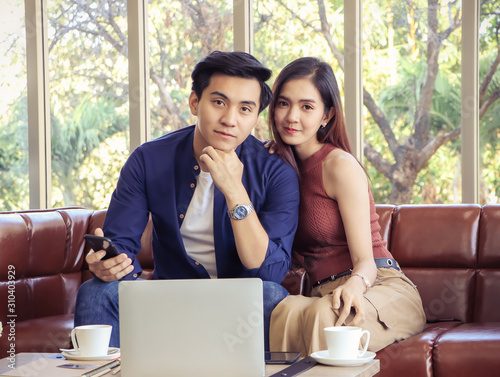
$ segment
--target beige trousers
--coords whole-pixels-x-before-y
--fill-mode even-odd
[[[404,339],[422,331],[425,325],[426,320],[420,296],[414,284],[401,272],[392,268],[379,268],[376,281],[364,296],[365,300],[365,321],[360,327],[370,332],[369,351],[375,352],[396,341]],[[312,289],[311,298],[300,295],[291,295],[285,298],[274,310],[271,317],[270,332],[270,351],[299,351],[305,356],[315,352],[327,349],[323,328],[333,326],[338,318],[338,310],[332,310],[332,291],[337,287],[343,284],[350,276],[344,276],[334,281],[323,284]],[[353,317],[352,312],[345,323],[349,323]]]

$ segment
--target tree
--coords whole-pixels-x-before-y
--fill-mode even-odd
[[[85,189],[83,183],[88,177],[80,174],[84,166],[84,162],[101,143],[117,133],[122,133],[127,119],[115,113],[115,104],[110,99],[102,98],[93,99],[88,94],[78,105],[70,118],[61,123],[52,115],[52,169],[55,180],[52,186],[60,188],[62,195],[62,201],[54,205],[64,205],[76,203],[83,205],[86,198],[77,199],[77,195]],[[107,170],[102,169],[101,176]]]
[[[232,10],[228,5],[228,1],[204,1],[179,0],[175,1],[160,1],[149,7],[151,44],[150,77],[155,86],[151,91],[151,96],[156,102],[152,108],[152,128],[156,136],[181,128],[193,123],[193,119],[189,111],[188,98],[191,91],[190,82],[190,75],[195,64],[198,60],[216,50],[230,50],[232,46]]]
[[[28,208],[29,202],[28,167],[28,151],[26,97],[22,96],[13,102],[9,109],[8,114],[2,114],[1,118],[0,155],[0,211],[11,211],[20,208]]]
[[[369,115],[365,121],[365,154],[377,201],[388,200],[395,204],[425,201],[434,202],[443,199],[436,194],[443,182],[457,181],[452,171],[460,159],[460,78],[454,73],[459,72],[461,8],[458,1],[419,0],[391,1],[364,0],[364,55],[372,57],[364,63],[364,102]],[[107,142],[126,143],[128,100],[127,60],[128,56],[126,1],[100,0],[91,2],[83,0],[65,0],[61,2],[49,2],[49,43],[54,181],[61,193],[57,200],[61,205],[82,204],[98,180],[98,171],[104,178],[109,173],[95,162]],[[153,138],[193,123],[187,101],[190,91],[190,74],[196,62],[212,50],[232,50],[232,2],[225,0],[157,0],[149,3],[151,103]],[[277,74],[282,67],[297,56],[318,55],[331,63],[342,87],[343,80],[343,0],[255,0],[255,56]],[[498,35],[499,27],[499,0],[483,0],[481,9],[484,22],[481,38],[481,133],[485,163],[485,186],[494,186],[500,198],[498,127],[500,81],[498,71],[500,60]],[[27,149],[22,137],[13,138],[16,130],[26,126],[15,123],[15,115],[5,113],[0,143],[0,169],[2,188],[12,185],[27,174]],[[261,139],[267,138],[267,127],[262,119],[254,132]],[[26,195],[26,180],[12,197]],[[94,164],[94,177],[90,181],[88,166]],[[101,119],[91,115],[96,111],[105,113]],[[80,187],[68,184],[70,179],[80,182]],[[64,148],[67,141],[72,148]]]
[[[377,103],[371,91],[364,87],[363,92],[364,104],[383,136],[385,145],[390,150],[390,157],[385,156],[371,143],[365,141],[364,152],[368,161],[389,180],[391,185],[390,202],[396,204],[411,203],[414,185],[418,175],[427,165],[438,149],[458,138],[461,132],[461,125],[457,123],[453,124],[451,129],[437,122],[438,126],[433,125],[434,110],[433,105],[438,75],[440,71],[440,56],[446,48],[445,41],[450,45],[449,38],[461,25],[461,17],[460,8],[455,0],[442,4],[437,0],[428,0],[424,7],[419,7],[420,1],[407,0],[396,5],[389,1],[382,5],[390,9],[388,31],[391,31],[394,14],[405,10],[408,23],[405,27],[405,35],[410,36],[409,51],[406,46],[400,47],[398,52],[403,59],[403,64],[412,64],[410,60],[418,54],[420,49],[425,53],[425,64],[421,76],[414,76],[415,84],[408,87],[414,89],[416,95],[414,112],[411,125],[407,132],[398,136],[394,126],[390,122],[381,105]],[[327,19],[327,8],[324,0],[317,0],[317,6],[319,25],[315,25],[292,12],[282,0],[278,1],[292,17],[300,19],[305,29],[312,29],[323,36],[342,70],[344,66],[344,56],[332,37],[332,26]],[[480,99],[481,116],[499,99],[493,90],[487,97],[482,95]],[[486,93],[498,66],[495,59],[481,85],[481,93]],[[416,34],[427,37],[426,44],[418,46]],[[415,14],[426,14],[426,23],[419,22],[415,18]],[[441,13],[444,9],[449,16],[446,24]],[[391,39],[390,33],[386,38]]]

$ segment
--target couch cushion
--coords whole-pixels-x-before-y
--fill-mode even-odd
[[[480,227],[478,251],[478,265],[479,269],[477,274],[476,293],[476,302],[474,308],[474,322],[500,322],[499,296],[500,286],[500,205],[487,205],[483,207],[480,223]]]
[[[480,228],[478,252],[478,267],[483,268],[500,268],[500,231],[499,233],[500,225],[500,205],[487,205],[482,208],[482,213],[480,223]]]
[[[478,271],[476,279],[476,298],[474,308],[473,322],[500,322],[500,269],[484,269]]]
[[[0,299],[6,303],[9,292],[15,296],[15,312],[18,321],[38,317],[72,313],[74,309],[74,298],[81,281],[81,274],[83,250],[83,234],[85,234],[92,211],[81,209],[64,209],[66,210],[36,211],[28,213],[13,213],[0,215],[0,242],[2,249],[0,256],[0,266],[6,266],[0,273]],[[0,306],[0,318],[6,318],[7,305]],[[13,293],[8,290],[15,281],[15,289]]]
[[[442,334],[436,341],[434,353],[434,371],[436,376],[443,377],[468,377],[472,376],[491,377],[496,377],[500,375],[500,322],[495,323],[469,323],[458,326]]]
[[[422,298],[427,318],[430,322],[457,320],[464,322],[472,322],[475,294],[475,271],[477,267],[479,222],[481,213],[481,206],[472,204],[462,205],[404,205],[395,208],[392,218],[392,224],[390,250],[405,272],[417,286]]]
[[[49,353],[60,352],[58,348],[71,348],[70,334],[71,330],[74,326],[74,318],[73,314],[60,315],[33,319],[16,323],[15,332],[15,352],[34,352]],[[3,357],[8,356],[9,351],[8,347],[10,343],[6,341],[2,341],[0,347]],[[4,337],[9,330],[8,324],[4,324]]]
[[[83,250],[83,234],[85,234],[92,211],[79,208],[26,211],[5,213],[0,213],[0,266],[4,266],[0,271],[0,302],[6,304],[0,306],[0,318],[6,327],[10,315],[16,315],[15,338],[16,352],[27,351],[46,351],[41,346],[49,345],[47,352],[56,352],[58,347],[68,343],[67,333],[61,333],[60,327],[70,329],[73,325],[73,316],[76,294],[81,283],[81,274]],[[0,351],[4,356],[9,349],[8,338],[4,337],[0,343]]]
[[[393,226],[391,236],[391,252],[402,266],[409,267],[475,268],[477,264],[477,251],[479,219],[481,212],[480,205],[404,205],[396,208],[393,215]]]
[[[379,216],[380,233],[382,237],[387,243],[387,248],[390,249],[391,228],[392,226],[392,217],[395,207],[394,205],[380,205],[380,204],[376,206],[376,211]]]
[[[474,270],[470,269],[447,268],[403,268],[404,272],[412,281],[416,285],[422,299],[424,309],[426,316],[428,322],[449,321],[455,321],[468,322],[472,321],[473,316],[476,275]]]
[[[377,377],[417,377],[434,376],[432,366],[432,357],[434,342],[443,333],[459,325],[459,322],[447,322],[449,323],[428,324],[423,332],[408,339],[393,344],[379,351],[376,358],[380,360],[380,371]]]

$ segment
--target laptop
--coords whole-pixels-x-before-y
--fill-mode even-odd
[[[265,377],[263,314],[263,294],[262,281],[256,278],[240,279],[153,280],[121,281],[119,287],[121,373],[122,377],[162,377],[166,376],[183,377],[203,376],[226,377]]]

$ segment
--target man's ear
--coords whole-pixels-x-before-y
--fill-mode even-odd
[[[197,112],[199,103],[199,100],[197,96],[194,91],[192,91],[189,98],[189,104],[191,113],[193,116],[197,116]]]

